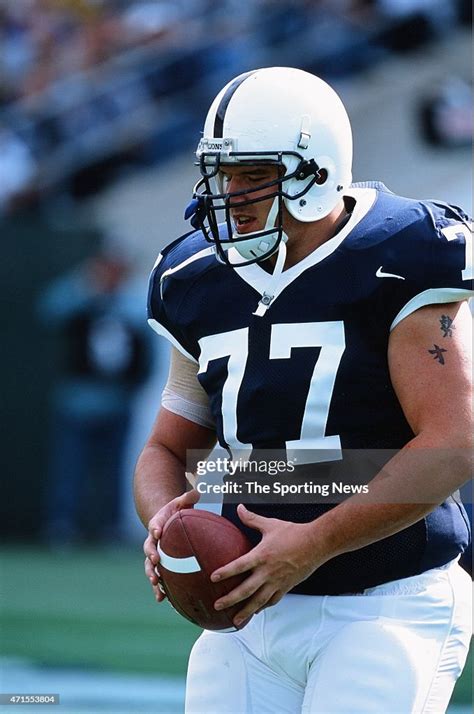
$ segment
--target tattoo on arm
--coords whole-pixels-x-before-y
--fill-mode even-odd
[[[440,329],[443,334],[443,338],[447,337],[451,338],[455,327],[453,323],[453,319],[447,315],[443,314],[439,319]],[[445,358],[443,354],[448,351],[434,343],[433,348],[428,350],[429,354],[433,355],[433,359],[439,362],[441,365],[445,365]]]
[[[440,328],[443,333],[443,337],[452,337],[452,331],[456,328],[453,324],[453,320],[447,315],[442,315],[439,320],[440,324]]]
[[[434,344],[434,349],[428,351],[432,356],[433,354],[433,359],[438,360],[441,365],[445,365],[445,360],[443,354],[443,353],[447,352],[447,350],[438,346],[438,345]]]

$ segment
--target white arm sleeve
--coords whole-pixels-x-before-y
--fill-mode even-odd
[[[169,375],[167,383],[163,391],[161,402],[163,407],[169,411],[209,429],[215,430],[215,424],[211,413],[208,396],[197,379],[198,364],[187,358],[180,352],[172,346]]]

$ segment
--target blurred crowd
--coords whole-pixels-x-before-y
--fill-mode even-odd
[[[253,66],[269,64],[293,64],[317,72],[333,81],[374,64],[392,52],[411,50],[469,20],[471,4],[462,0],[246,0],[219,0],[132,0],[0,0],[0,215],[60,185],[75,193],[96,190],[123,164],[156,162],[185,145],[196,132],[202,111],[217,88],[230,77]]]
[[[154,0],[3,0],[0,4],[0,59],[3,81],[0,90],[0,103],[4,105],[21,98],[32,98],[56,82],[74,73],[87,71],[134,48],[154,43],[159,50],[197,43],[213,36],[226,25],[231,34],[256,31],[263,45],[291,37],[309,23],[332,23],[335,30],[346,23],[376,28],[385,22],[397,23],[410,18],[418,21],[418,32],[423,21],[445,28],[464,15],[466,3],[454,0],[302,0],[249,0],[245,3],[231,0]],[[329,40],[337,44],[338,38],[336,33]]]
[[[83,72],[93,69],[109,59],[145,43],[159,40],[161,44],[170,41],[177,24],[186,20],[190,10],[195,10],[199,2],[122,2],[98,0],[8,0],[0,3],[0,25],[2,74],[4,81],[1,91],[0,101],[4,105],[19,99],[32,99],[56,82],[78,72]]]

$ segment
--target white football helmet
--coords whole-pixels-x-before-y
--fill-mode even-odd
[[[282,239],[286,240],[282,225],[284,205],[292,217],[299,221],[310,222],[324,218],[332,211],[351,182],[352,150],[352,133],[347,113],[338,95],[326,82],[311,74],[295,68],[273,67],[247,72],[232,80],[219,93],[211,105],[196,153],[202,177],[194,189],[195,225],[199,226],[208,240],[216,245],[218,257],[226,263],[243,265],[263,260],[276,251]],[[283,166],[278,179],[244,192],[225,193],[221,168],[227,164],[272,163]],[[239,235],[232,221],[229,210],[237,205],[232,199],[240,197],[239,206],[253,204],[252,193],[273,185],[275,190],[265,197],[274,197],[264,230]],[[244,261],[238,263],[229,261],[226,251],[234,246]],[[222,216],[224,225],[219,226],[218,214]],[[242,194],[249,197],[242,203]]]

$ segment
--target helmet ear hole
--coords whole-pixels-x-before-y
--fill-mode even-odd
[[[318,174],[316,178],[316,184],[318,185],[322,185],[327,181],[328,177],[328,171],[325,169],[319,169]]]

